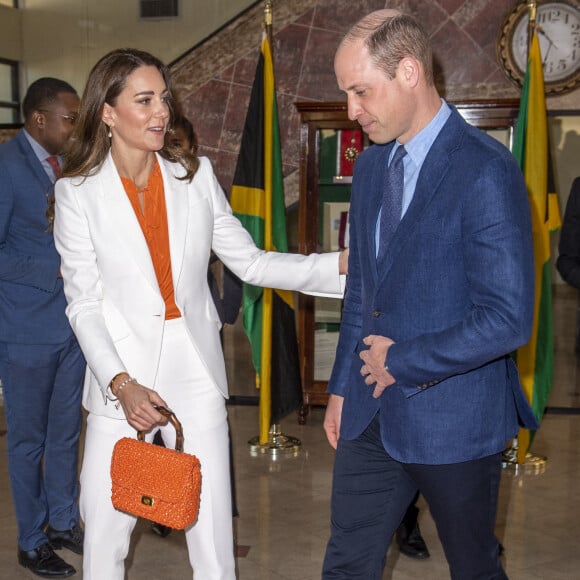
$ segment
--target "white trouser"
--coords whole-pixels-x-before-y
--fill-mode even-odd
[[[225,400],[214,386],[190,339],[182,318],[166,322],[156,390],[176,414],[183,427],[185,443],[184,451],[198,456],[201,464],[202,484],[200,508],[197,522],[186,530],[186,540],[195,580],[235,580],[227,421]],[[127,422],[89,413],[88,417],[81,480],[80,509],[85,525],[83,580],[124,580],[124,561],[128,553],[131,533],[136,523],[136,518],[113,508],[111,501],[111,482],[109,468],[114,443],[124,436],[136,437],[136,432]],[[175,431],[172,424],[160,428],[166,446],[173,448],[175,444]],[[146,438],[149,442],[155,433],[151,433]]]

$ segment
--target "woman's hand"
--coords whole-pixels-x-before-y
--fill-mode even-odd
[[[342,250],[339,256],[339,274],[342,275],[347,275],[348,273],[348,266],[349,248],[345,248],[347,249]]]
[[[148,431],[157,424],[167,424],[167,419],[155,409],[154,405],[167,406],[165,402],[155,391],[144,386],[135,381],[126,382],[120,390],[116,387],[129,377],[122,375],[116,378],[111,388],[113,393],[118,399],[122,407],[128,422],[134,428],[139,431]]]

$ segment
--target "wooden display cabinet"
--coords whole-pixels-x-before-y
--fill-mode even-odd
[[[300,253],[325,252],[325,229],[323,205],[327,202],[341,204],[348,201],[350,197],[348,176],[336,175],[332,178],[321,173],[324,165],[329,165],[324,145],[329,135],[343,131],[361,131],[358,123],[348,119],[346,102],[298,102],[296,106],[301,118],[300,137],[300,181],[298,231],[298,248]],[[334,356],[333,347],[338,336],[341,301],[334,299],[334,304],[307,295],[298,294],[298,336],[303,395],[303,403],[299,413],[299,424],[305,424],[311,405],[326,405],[328,398],[326,388]],[[492,134],[510,148],[520,101],[513,99],[488,101],[464,101],[454,103],[461,114],[470,123]],[[338,144],[336,168],[340,169],[339,157],[342,153]],[[332,317],[338,315],[338,325]]]

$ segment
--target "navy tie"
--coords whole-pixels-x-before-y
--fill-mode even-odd
[[[404,181],[404,170],[403,159],[407,152],[401,144],[397,149],[386,172],[381,213],[380,229],[379,248],[377,259],[379,260],[383,258],[390,241],[397,228],[401,218]]]

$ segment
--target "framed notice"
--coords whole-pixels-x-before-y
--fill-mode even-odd
[[[345,242],[348,238],[347,233],[347,226],[350,203],[346,202],[323,202],[323,251],[337,251],[345,247]]]

